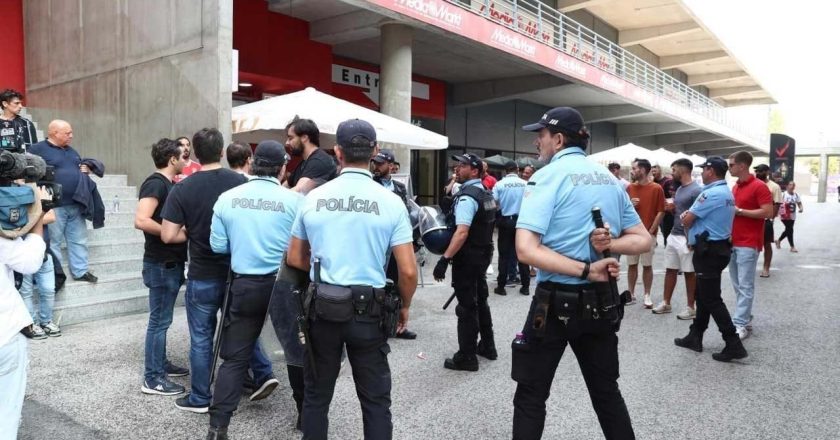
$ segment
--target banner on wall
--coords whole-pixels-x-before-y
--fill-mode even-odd
[[[772,133],[770,139],[769,165],[772,173],[779,173],[781,180],[785,185],[794,178],[795,140],[787,135],[776,133]]]

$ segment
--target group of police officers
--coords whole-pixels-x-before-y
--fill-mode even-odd
[[[292,384],[299,411],[298,423],[305,439],[327,439],[329,407],[345,348],[362,408],[365,439],[391,439],[392,433],[388,337],[405,331],[417,282],[414,236],[406,207],[405,188],[392,180],[381,164],[393,162],[393,153],[378,149],[375,129],[365,121],[354,119],[339,124],[334,150],[341,170],[337,176],[303,196],[281,185],[287,158],[282,144],[265,140],[254,150],[252,180],[221,195],[215,205],[211,241],[214,251],[231,254],[233,276],[229,287],[230,303],[220,338],[222,363],[215,386],[208,438],[224,440],[263,321],[269,311],[285,351],[303,367],[303,386]],[[516,177],[515,164],[506,166],[507,175],[493,193],[482,187],[483,163],[473,154],[453,155],[459,187],[446,214],[452,237],[434,268],[434,279],[445,280],[449,265],[456,304],[458,351],[443,364],[450,370],[478,371],[478,355],[492,360],[498,357],[489,305],[486,271],[491,262],[493,228],[499,226],[499,279],[502,294],[510,258],[518,258],[523,294],[529,294],[528,265],[537,269],[536,288],[522,331],[512,343],[512,378],[518,383],[514,397],[513,439],[536,439],[542,436],[550,387],[567,343],[574,351],[606,439],[634,439],[630,418],[617,383],[619,377],[617,335],[627,298],[614,288],[620,264],[608,254],[642,254],[654,245],[621,184],[604,167],[585,159],[589,135],[579,112],[566,106],[547,111],[539,121],[522,129],[536,133],[535,145],[545,165],[526,182]],[[715,319],[728,346],[714,358],[725,361],[746,356],[743,346],[735,347],[728,313],[720,297],[720,273],[728,261],[728,242],[735,205],[724,184],[726,160],[711,157],[703,166],[704,191],[681,219],[688,229],[698,275],[697,316],[689,334],[674,343],[700,352],[710,315]]]

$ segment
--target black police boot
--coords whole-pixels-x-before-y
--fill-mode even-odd
[[[499,286],[494,289],[494,293],[502,296],[507,295],[505,288],[503,286]]]
[[[744,347],[740,338],[740,337],[736,334],[725,339],[726,344],[723,350],[719,353],[713,353],[712,357],[715,360],[723,362],[728,362],[734,359],[739,359],[746,358],[748,354]]]
[[[702,352],[703,348],[702,345],[702,341],[703,337],[702,333],[698,332],[691,328],[688,335],[683,338],[675,338],[674,341],[675,345],[693,350],[697,352]]]
[[[462,354],[461,352],[456,352],[452,358],[448,358],[445,360],[444,367],[448,369],[462,371],[470,371],[474,372],[479,370],[479,366],[477,358],[475,355],[470,356]]]
[[[520,287],[519,292],[521,294],[526,296],[530,294],[529,287],[530,286],[524,285]]]
[[[495,360],[499,357],[493,340],[486,340],[482,339],[478,344],[476,353],[480,356],[484,357],[489,360]]]
[[[210,426],[206,439],[207,440],[228,440],[227,431],[227,427],[216,427]]]

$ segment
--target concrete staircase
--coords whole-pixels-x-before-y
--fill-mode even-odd
[[[87,222],[88,230],[89,270],[99,278],[98,284],[74,281],[69,273],[66,247],[62,244],[62,263],[68,278],[64,288],[57,293],[54,312],[56,321],[63,325],[148,311],[148,290],[143,284],[141,275],[144,238],[141,231],[134,229],[133,224],[137,201],[137,188],[127,185],[126,175],[106,175],[102,178],[94,177],[106,208],[105,227],[97,230],[92,229],[91,223]],[[120,208],[115,213],[114,206],[117,200]]]

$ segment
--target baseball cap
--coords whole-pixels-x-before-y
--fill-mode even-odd
[[[463,164],[467,164],[474,168],[480,169],[483,168],[482,159],[477,156],[473,154],[466,153],[461,155],[451,155],[451,159]]]
[[[770,171],[770,167],[766,164],[760,164],[755,166],[752,168],[756,171],[764,172],[766,171]]]
[[[279,166],[285,164],[287,160],[287,156],[284,145],[277,141],[273,140],[264,140],[257,145],[253,157],[253,161],[256,165],[263,166]]]
[[[714,156],[706,159],[705,163],[695,166],[703,168],[710,167],[714,169],[720,173],[725,173],[728,169],[728,164],[726,160],[719,156]]]
[[[539,131],[543,128],[548,128],[552,131],[561,131],[571,133],[577,133],[583,128],[584,124],[581,114],[576,110],[570,107],[556,107],[544,113],[538,122],[523,126],[523,130],[535,132]]]
[[[350,119],[339,123],[336,133],[336,137],[338,145],[344,147],[348,146],[353,138],[357,136],[361,136],[370,141],[372,147],[376,142],[376,132],[372,125],[366,121],[358,119]]]
[[[378,154],[372,158],[372,161],[379,163],[387,162],[391,163],[395,163],[395,156],[391,150],[381,150]]]

